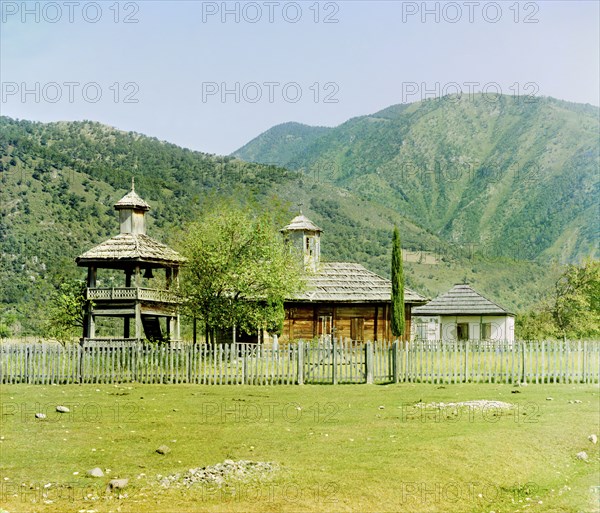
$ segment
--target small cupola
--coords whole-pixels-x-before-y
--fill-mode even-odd
[[[299,250],[303,256],[305,269],[316,272],[319,266],[320,260],[320,237],[322,230],[309,219],[301,213],[297,216],[281,230],[293,246]]]
[[[119,212],[120,224],[120,234],[146,234],[145,221],[145,213],[150,210],[150,206],[135,192],[134,178],[132,178],[131,191],[117,202],[113,207]]]

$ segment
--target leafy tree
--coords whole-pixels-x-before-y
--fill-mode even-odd
[[[47,325],[47,335],[64,345],[75,337],[81,335],[83,326],[86,306],[86,300],[85,295],[86,287],[85,282],[78,280],[67,280],[59,285],[58,289],[54,291],[51,295]]]
[[[230,329],[236,327],[250,333],[259,328],[275,332],[280,331],[284,318],[283,301],[301,288],[301,268],[298,257],[284,244],[283,239],[269,220],[269,214],[255,215],[247,208],[235,207],[222,204],[187,227],[181,243],[183,255],[188,259],[182,273],[182,292],[184,300],[184,308],[188,314],[203,321],[209,339],[216,329]]]
[[[540,340],[557,338],[557,329],[548,306],[537,311],[533,310],[517,316],[515,326],[517,337],[522,340]]]
[[[399,231],[396,225],[393,232],[392,251],[391,277],[392,285],[392,297],[391,326],[392,334],[396,337],[402,337],[404,334],[405,323],[404,308],[404,278],[401,245]]]
[[[568,265],[564,272],[555,285],[550,312],[559,334],[563,339],[572,338],[599,337],[600,333],[600,261],[589,260],[581,266]]]

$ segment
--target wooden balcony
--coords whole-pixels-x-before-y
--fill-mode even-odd
[[[87,288],[86,299],[93,301],[140,301],[161,303],[170,304],[176,304],[180,302],[178,295],[174,292],[169,290],[142,288],[130,287],[125,287],[121,288]]]

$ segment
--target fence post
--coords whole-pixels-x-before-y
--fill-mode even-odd
[[[399,341],[395,340],[392,345],[392,362],[393,382],[397,384],[399,381]]]
[[[332,345],[331,347],[333,352],[332,355],[332,382],[334,385],[338,384],[337,371],[337,345],[336,340],[334,337],[332,340]]]
[[[83,350],[83,346],[80,344],[78,347],[77,357],[78,381],[79,384],[83,384],[83,357],[84,353]]]
[[[467,383],[469,382],[469,353],[470,347],[469,342],[467,339],[465,342],[464,349],[465,355],[464,360],[465,368],[465,372],[464,376],[465,376],[464,382]]]
[[[298,385],[304,385],[304,345],[302,341],[297,342],[297,377]]]
[[[367,384],[373,384],[374,380],[373,371],[374,370],[373,365],[373,348],[372,344],[369,340],[365,345],[365,349],[366,381]]]
[[[525,341],[523,340],[520,345],[521,349],[521,358],[522,362],[521,369],[521,376],[519,382],[522,383],[526,383],[526,348]]]

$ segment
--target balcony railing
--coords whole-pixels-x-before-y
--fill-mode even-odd
[[[180,303],[179,298],[174,292],[167,290],[130,287],[122,288],[87,288],[87,299],[92,301],[105,300],[139,300],[164,303]]]

